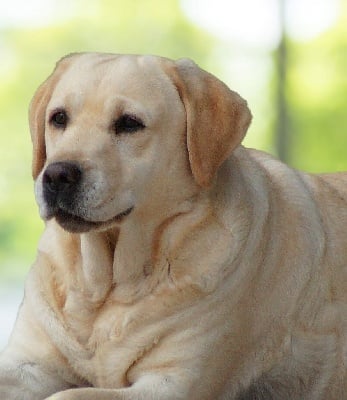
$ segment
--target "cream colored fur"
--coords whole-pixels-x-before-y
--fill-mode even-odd
[[[63,59],[49,78],[38,90],[31,104],[30,123],[34,149],[33,168],[36,195],[42,217],[48,221],[39,244],[37,258],[27,278],[24,300],[9,344],[0,357],[0,398],[4,400],[192,400],[347,400],[347,173],[314,176],[295,171],[264,153],[246,149],[240,145],[251,119],[246,103],[217,79],[186,59],[177,62],[150,56],[121,56],[102,54],[76,54]],[[88,229],[66,220],[60,227],[45,200],[43,176],[51,163],[72,160],[82,167],[83,179],[78,196],[70,212],[96,227]],[[125,113],[140,118],[146,127],[133,133],[114,133],[114,121]],[[50,123],[52,112],[64,108],[70,117],[65,129],[58,129]],[[132,207],[129,215],[113,219]]]

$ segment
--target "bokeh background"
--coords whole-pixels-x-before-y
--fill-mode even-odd
[[[24,278],[35,258],[37,242],[43,227],[35,204],[31,174],[31,146],[27,120],[28,105],[35,90],[54,68],[55,62],[65,54],[78,51],[94,51],[124,53],[150,53],[174,58],[189,57],[224,81],[248,100],[254,119],[244,145],[265,150],[277,156],[294,167],[312,172],[326,172],[347,169],[347,0],[91,0],[11,0],[0,3],[0,349],[6,343],[22,295]]]

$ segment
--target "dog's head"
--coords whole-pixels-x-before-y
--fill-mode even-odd
[[[158,212],[158,208],[169,207],[195,192],[210,187],[220,166],[241,141],[252,118],[245,101],[216,78],[202,70],[189,60],[172,61],[158,57],[148,56],[123,56],[104,54],[87,53],[71,55],[61,60],[52,74],[38,89],[31,103],[29,116],[33,147],[33,176],[36,181],[36,195],[42,217],[47,220],[54,217],[67,231],[81,232],[93,229],[105,229],[119,223],[129,214],[146,206]]]

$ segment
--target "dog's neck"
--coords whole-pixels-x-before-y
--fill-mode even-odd
[[[212,203],[214,198],[225,190],[216,183],[216,187],[210,190],[197,193],[183,201],[170,203],[171,207],[167,206],[165,211],[156,209],[135,210],[117,227],[105,232],[93,232],[81,235],[81,248],[83,259],[83,268],[86,279],[95,300],[100,301],[109,294],[114,301],[122,303],[131,303],[146,295],[170,273],[170,260],[178,245],[183,246],[182,241],[193,236],[188,233],[202,222],[203,227],[207,218],[217,218],[211,216],[211,209],[215,214]],[[228,201],[234,201],[238,216],[248,210],[245,204],[239,205],[239,203],[245,196],[237,185],[234,185],[235,192],[233,200],[228,197]],[[239,178],[237,163],[234,162],[232,170],[229,165],[224,168],[225,179],[234,179],[233,174]],[[235,245],[235,255],[238,251],[236,247],[243,245],[237,241]],[[224,204],[227,200],[221,198],[219,203]],[[240,242],[246,240],[247,231],[244,236]],[[192,271],[186,271],[187,275],[192,274]],[[196,257],[203,256],[199,253]]]
[[[195,204],[197,200],[193,197],[180,203],[163,213],[155,212],[148,218],[148,212],[135,212],[119,225],[106,231],[93,231],[81,234],[70,234],[61,229],[54,220],[47,224],[46,231],[41,240],[41,248],[51,248],[49,256],[57,266],[65,265],[75,271],[78,281],[91,304],[102,304],[110,294],[116,302],[129,303],[146,294],[168,266],[167,259],[170,249],[174,247],[177,240],[182,237],[182,229],[187,230],[187,222],[189,218],[193,221],[204,213],[201,200],[197,201],[199,208]],[[55,257],[56,249],[62,247],[66,241],[75,241],[74,251],[64,255],[64,261]],[[75,269],[74,265],[80,265],[80,268]]]
[[[163,214],[157,213],[157,215],[153,214],[151,218],[143,217],[146,213],[135,213],[120,226],[119,235],[114,249],[113,266],[113,297],[116,301],[128,303],[134,301],[138,298],[146,295],[161,278],[162,275],[167,275],[167,269],[169,268],[168,259],[170,250],[174,245],[176,232],[180,231],[179,227],[180,221],[190,214],[195,212],[195,199],[190,199],[185,201]]]

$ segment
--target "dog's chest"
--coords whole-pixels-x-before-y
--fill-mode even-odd
[[[83,377],[89,384],[99,387],[119,388],[127,385],[127,380],[126,375],[127,371],[137,357],[136,345],[132,346],[127,345],[131,340],[132,335],[128,328],[131,323],[131,311],[119,306],[104,305],[97,310],[91,310],[90,305],[86,304],[85,307],[80,308],[78,314],[71,310],[67,310],[64,316],[64,323],[69,340],[64,341],[60,349],[64,355],[68,358],[68,362],[73,368],[78,375]]]
[[[115,301],[111,296],[100,306],[93,306],[85,299],[74,300],[71,305],[66,305],[64,316],[64,323],[67,327],[68,333],[72,340],[66,343],[62,353],[68,356],[69,364],[73,366],[74,370],[91,384],[96,387],[119,388],[129,385],[128,371],[155,347],[163,333],[163,325],[157,317],[155,312],[164,317],[162,306],[156,307],[157,299],[150,294],[134,304],[122,304]],[[78,344],[77,348],[69,348],[73,343]],[[78,353],[78,348],[84,349]]]
[[[97,386],[114,388],[127,386],[129,383],[127,377],[127,373],[130,368],[142,354],[144,348],[150,346],[150,339],[144,335],[140,338],[136,338],[135,330],[131,327],[137,323],[134,319],[134,311],[131,306],[114,305],[111,304],[106,306],[99,314],[95,320],[92,332],[86,345],[93,354],[91,361],[93,372],[92,383]],[[137,328],[142,330],[142,327]]]

